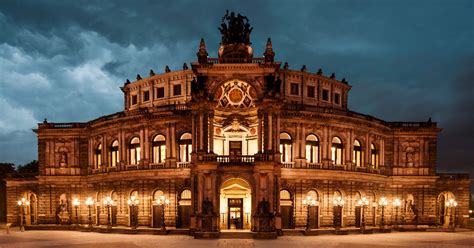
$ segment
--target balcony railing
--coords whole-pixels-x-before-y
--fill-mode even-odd
[[[234,64],[245,63],[260,64],[264,62],[264,58],[253,58],[249,59],[245,58],[208,58],[207,61],[208,64],[223,64],[228,63],[226,64],[231,64],[236,63]]]
[[[331,170],[346,171],[361,172],[375,174],[384,174],[385,170],[382,168],[373,168],[370,166],[367,167],[363,166],[344,165],[340,164],[330,164],[324,165],[321,163],[308,163],[308,162],[301,165],[297,165],[293,162],[281,162],[282,168],[289,169],[299,169],[322,170]]]

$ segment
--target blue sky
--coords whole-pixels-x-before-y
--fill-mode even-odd
[[[167,64],[172,69],[179,69],[184,62],[195,61],[200,38],[205,38],[210,56],[216,56],[220,35],[217,28],[226,9],[247,15],[254,29],[251,38],[256,55],[262,54],[267,37],[271,37],[277,60],[289,63],[291,69],[299,69],[304,64],[314,73],[320,67],[327,76],[334,72],[339,79],[345,77],[353,87],[350,93],[349,109],[392,121],[426,121],[430,116],[443,129],[438,142],[438,167],[440,171],[474,173],[474,41],[474,1],[387,1],[162,1],[17,1],[1,0],[0,8],[0,161],[22,164],[37,158],[36,138],[31,129],[45,118],[53,122],[85,121],[122,110],[122,94],[119,88],[127,78],[134,79],[137,73],[145,76],[151,68],[160,73]]]

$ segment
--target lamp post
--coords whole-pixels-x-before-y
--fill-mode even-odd
[[[135,211],[138,206],[139,202],[139,201],[135,196],[131,196],[131,197],[127,202],[130,207],[131,221],[131,225],[132,229],[136,229],[138,225],[138,224],[136,220]]]
[[[30,201],[23,197],[24,198],[19,199],[17,203],[19,207],[20,211],[20,230],[21,232],[25,231],[24,222],[24,208],[30,205]]]
[[[103,202],[104,204],[107,208],[108,215],[107,218],[107,223],[109,228],[113,227],[112,226],[111,219],[111,208],[114,202],[111,198],[112,197],[106,197]]]
[[[74,205],[75,211],[76,223],[74,224],[79,225],[78,210],[78,208],[80,204],[80,202],[78,198],[74,198],[72,202],[73,207]]]
[[[392,203],[394,208],[395,208],[395,223],[394,228],[398,228],[398,209],[401,205],[401,202],[399,198],[395,198]]]
[[[388,204],[388,200],[384,197],[381,197],[378,203],[381,207],[381,229],[384,229],[385,227],[384,216],[384,212],[385,208]]]
[[[87,204],[88,210],[88,223],[89,227],[92,227],[92,223],[91,208],[94,203],[94,200],[90,197],[88,197],[85,202],[86,206]]]
[[[333,203],[336,208],[337,212],[335,220],[335,223],[333,223],[336,230],[337,231],[339,231],[341,227],[342,209],[343,206],[345,202],[344,201],[341,196],[339,196],[335,199],[334,199]]]
[[[303,199],[302,203],[307,207],[307,212],[306,229],[308,231],[310,231],[311,227],[310,222],[310,208],[311,206],[315,206],[319,203],[315,199],[308,195],[306,199]]]
[[[162,231],[166,231],[165,222],[165,216],[164,209],[165,211],[165,206],[169,205],[169,199],[166,199],[164,195],[163,195],[156,200],[157,205],[159,205],[160,206],[162,211],[160,212],[162,213],[161,220],[161,229]]]
[[[450,218],[449,225],[452,231],[456,230],[455,229],[455,224],[453,218],[453,212],[457,206],[457,202],[452,198],[446,203],[446,205],[450,210]]]
[[[369,204],[369,200],[367,198],[363,197],[358,201],[358,205],[361,206],[362,210],[361,218],[362,218],[360,230],[363,231],[365,228],[365,209],[368,204]]]

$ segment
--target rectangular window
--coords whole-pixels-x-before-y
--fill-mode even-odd
[[[150,97],[149,99],[150,95],[148,90],[146,91],[144,91],[143,100],[144,102],[149,101]]]
[[[291,84],[290,88],[291,86],[290,93],[293,95],[299,95],[299,85],[295,83],[291,83]]]
[[[132,105],[138,104],[137,103],[137,99],[138,101],[137,95],[133,95],[132,98]]]
[[[323,89],[322,94],[322,100],[327,101],[329,101],[329,90]]]
[[[181,85],[179,84],[175,85],[173,87],[173,95],[176,96],[181,95]]]
[[[340,94],[336,93],[334,96],[334,103],[336,104],[340,104]]]
[[[164,98],[165,94],[165,91],[164,87],[159,87],[158,89],[157,87],[156,98]]]
[[[307,96],[311,98],[315,98],[315,87],[313,86],[307,86]]]

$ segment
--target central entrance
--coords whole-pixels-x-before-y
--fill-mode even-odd
[[[220,230],[249,230],[251,226],[251,189],[249,184],[244,180],[237,178],[233,178],[223,182],[220,192]]]

